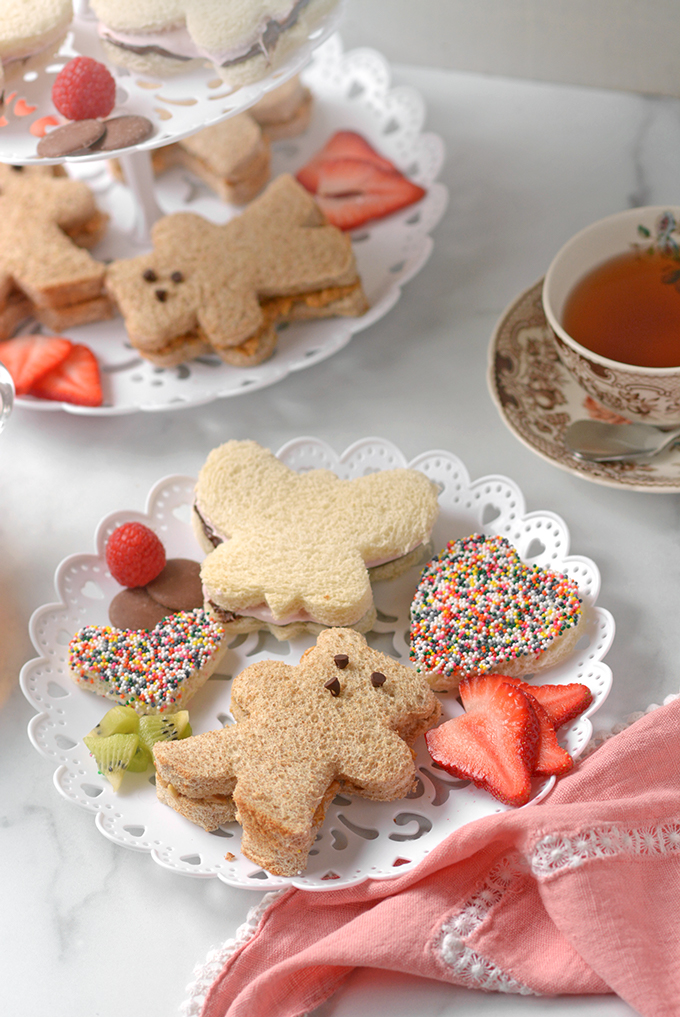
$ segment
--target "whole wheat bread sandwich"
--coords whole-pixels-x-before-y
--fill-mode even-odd
[[[416,776],[412,746],[418,736],[437,723],[442,708],[424,676],[369,647],[361,635],[348,629],[325,630],[296,667],[277,661],[260,661],[243,670],[234,680],[230,710],[238,723],[180,741],[157,743],[154,747],[158,799],[209,831],[236,818],[243,828],[242,853],[272,874],[291,877],[306,867],[308,854],[332,797],[340,791],[375,800],[396,800],[414,790]]]
[[[192,518],[195,534],[207,556],[200,570],[207,606],[232,632],[248,632],[267,627],[279,640],[305,632],[318,633],[325,627],[350,627],[368,632],[376,618],[371,581],[396,577],[428,555],[431,530],[438,514],[437,490],[423,473],[405,468],[380,471],[344,481],[328,470],[318,469],[299,474],[254,441],[230,441],[212,451],[198,476]]]
[[[264,188],[270,179],[271,157],[270,141],[291,138],[303,132],[309,124],[312,106],[312,93],[297,76],[265,94],[261,100],[246,112],[223,120],[174,143],[154,149],[151,154],[152,167],[156,176],[174,168],[185,169],[196,176],[226,202],[239,205],[248,203]],[[119,160],[111,160],[112,173],[119,179],[124,179]]]
[[[152,229],[153,252],[134,258],[115,261],[107,268],[106,289],[121,311],[132,344],[142,356],[159,366],[172,366],[205,353],[215,352],[227,363],[242,367],[258,364],[273,353],[277,340],[276,323],[284,320],[360,315],[368,308],[349,238],[340,230],[327,224],[310,194],[289,174],[282,174],[239,215],[221,226],[190,212],[180,212],[160,218]]]
[[[265,136],[271,141],[283,140],[298,136],[306,130],[310,122],[313,104],[313,97],[309,88],[303,84],[298,75],[294,76],[283,84],[265,93],[261,99],[247,111],[259,123]]]
[[[0,164],[0,339],[8,338],[22,319],[32,316],[55,331],[111,317],[112,305],[104,290],[105,265],[94,258],[88,251],[102,237],[109,218],[98,210],[92,193],[86,184],[52,172],[50,167],[16,167]]]
[[[153,150],[151,157],[153,172],[158,175],[177,167],[188,170],[201,180],[226,202],[241,205],[251,201],[266,185],[270,179],[271,152],[269,142],[258,122],[249,112],[237,115],[205,128],[182,140]],[[117,178],[124,179],[120,163],[113,159],[111,169]]]

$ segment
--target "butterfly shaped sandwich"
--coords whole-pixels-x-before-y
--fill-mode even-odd
[[[298,473],[254,441],[230,441],[211,452],[197,481],[192,521],[197,539],[207,555],[200,570],[207,607],[231,632],[248,632],[267,627],[279,640],[305,632],[319,633],[324,627],[351,627],[363,632],[370,630],[376,618],[371,582],[397,576],[424,559],[438,511],[437,488],[422,472],[406,468],[383,470],[345,481],[324,468]]]

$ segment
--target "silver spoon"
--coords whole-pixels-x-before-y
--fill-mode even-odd
[[[565,444],[573,456],[579,460],[597,462],[611,462],[631,460],[642,461],[653,457],[676,442],[680,439],[680,428],[664,431],[651,425],[634,423],[621,425],[586,419],[576,421],[567,427],[563,436]]]

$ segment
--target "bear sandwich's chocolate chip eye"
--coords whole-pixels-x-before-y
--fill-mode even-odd
[[[337,677],[328,681],[324,684],[324,688],[328,689],[331,693],[332,696],[337,697],[339,696],[341,689],[340,683]]]

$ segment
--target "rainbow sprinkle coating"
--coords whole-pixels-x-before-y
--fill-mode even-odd
[[[104,683],[106,687],[94,689],[124,705],[150,710],[165,711],[181,701],[184,683],[207,665],[219,648],[224,638],[224,628],[204,611],[201,607],[192,611],[176,613],[165,618],[152,630],[121,630],[108,626],[87,626],[77,632],[69,644],[69,669],[78,683]]]
[[[533,658],[545,650],[558,636],[578,622],[581,610],[577,584],[566,576],[523,563],[515,549],[505,537],[475,535],[448,543],[445,549],[425,566],[411,607],[410,656],[417,670],[464,677],[494,672],[506,662],[527,656]]]

